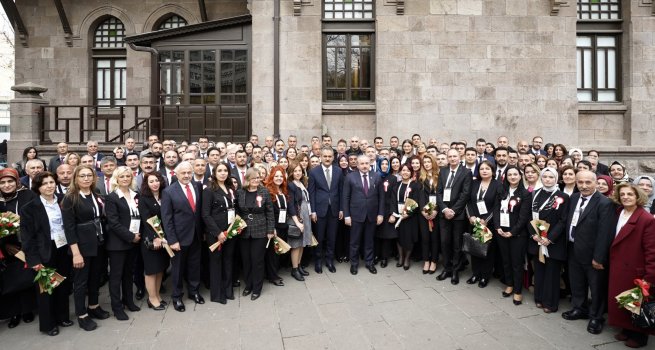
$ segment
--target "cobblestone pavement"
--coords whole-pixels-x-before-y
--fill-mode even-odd
[[[114,317],[98,322],[99,328],[92,332],[84,332],[77,326],[61,328],[59,336],[49,337],[39,333],[37,321],[9,330],[4,322],[0,323],[1,348],[9,350],[34,349],[296,349],[581,349],[625,349],[624,345],[612,338],[616,330],[606,327],[601,335],[591,335],[586,330],[587,321],[564,321],[560,313],[568,309],[568,302],[564,300],[558,313],[546,314],[534,306],[531,293],[524,293],[524,305],[518,306],[501,296],[502,285],[495,279],[484,289],[465,284],[471,270],[463,272],[459,286],[452,286],[449,281],[436,282],[435,275],[422,275],[422,264],[414,263],[409,271],[395,267],[395,261],[384,269],[378,267],[378,275],[372,275],[363,267],[355,277],[349,273],[348,264],[337,264],[337,273],[311,274],[304,283],[295,281],[286,270],[280,271],[287,286],[277,287],[266,282],[261,296],[256,302],[235,292],[237,299],[225,305],[209,302],[208,290],[203,289],[202,293],[208,303],[196,306],[191,299],[184,300],[188,311],[181,314],[171,307],[159,312],[148,309],[145,300],[138,302],[143,310],[135,313],[128,312],[130,321],[117,321]],[[101,302],[104,309],[110,310],[106,286],[101,289]]]

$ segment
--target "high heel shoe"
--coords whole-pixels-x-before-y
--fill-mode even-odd
[[[513,300],[513,304],[517,306],[522,304],[522,296],[519,294],[514,294]],[[517,298],[518,296],[518,300]]]
[[[429,268],[428,271],[429,274],[433,274],[436,273],[437,268],[437,264],[435,262],[434,267],[435,265],[434,269]],[[433,264],[430,264],[430,268],[432,265]]]
[[[513,289],[512,289],[508,292],[506,291],[507,289],[506,290],[502,292],[502,296],[505,298],[510,297],[513,293]]]
[[[160,303],[158,306],[154,306],[149,300],[147,300],[147,304],[149,308],[154,310],[159,311],[165,310],[165,306]]]
[[[18,316],[13,316],[10,320],[8,324],[8,328],[13,328],[17,327],[20,323],[21,319],[20,315],[16,315]]]

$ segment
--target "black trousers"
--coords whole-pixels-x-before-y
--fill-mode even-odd
[[[462,263],[462,256],[461,251],[463,234],[467,228],[468,222],[465,220],[447,220],[441,217],[439,220],[441,244],[441,248],[444,259],[444,267],[445,271],[450,272],[457,271],[460,267]]]
[[[272,240],[269,244],[267,239],[268,248],[266,248],[265,261],[265,275],[267,280],[271,281],[280,279],[278,272],[280,268],[280,256],[275,253],[275,249]],[[277,235],[283,240],[287,240],[287,229],[276,228]]]
[[[109,270],[109,291],[112,310],[122,310],[124,304],[133,304],[133,268],[136,258],[135,249],[128,249],[130,250],[118,251],[108,251],[110,272]]]
[[[499,255],[502,261],[504,280],[505,285],[512,287],[515,294],[521,294],[523,285],[525,256],[527,247],[527,236],[522,236],[505,238],[495,234],[494,238],[499,249]]]
[[[352,221],[352,224],[350,232],[350,262],[352,266],[358,267],[359,261],[360,242],[363,242],[364,258],[366,266],[373,265],[374,253],[374,238],[376,226],[376,222],[368,220],[364,222],[358,222]]]
[[[81,316],[87,313],[87,306],[86,301],[88,296],[88,305],[97,305],[99,296],[99,286],[102,264],[96,257],[83,257],[84,261],[84,267],[80,269],[73,269],[73,289],[75,309],[76,316]]]
[[[396,239],[394,238],[391,239],[375,238],[375,246],[376,256],[380,259],[389,259],[392,255],[393,247],[395,246],[394,243]]]
[[[314,261],[316,265],[320,266],[324,263],[327,265],[333,265],[334,263],[336,237],[339,224],[338,216],[331,216],[331,206],[328,206],[328,214],[324,217],[317,217],[315,236],[319,244],[314,248]]]
[[[199,292],[200,276],[200,261],[201,252],[200,243],[197,237],[194,236],[192,244],[188,246],[182,246],[180,251],[176,252],[174,257],[171,260],[172,267],[171,271],[173,290],[171,295],[173,300],[181,300],[184,294],[183,292],[184,282],[186,279],[189,296],[193,296]]]
[[[495,246],[493,242],[489,242],[489,248],[488,246],[487,256],[483,258],[474,256],[471,255],[471,263],[473,275],[479,278],[483,278],[489,280],[492,274],[493,269],[494,265],[495,253]]]
[[[200,249],[200,278],[202,282],[205,286],[210,286],[210,279],[211,281],[210,274],[211,274],[210,267],[210,256],[209,258],[210,252],[209,247],[206,240],[202,240],[200,243],[201,248]]]
[[[538,255],[533,259],[534,271],[534,294],[535,302],[543,304],[544,307],[554,311],[558,309],[560,297],[560,273],[563,262],[549,258],[545,258],[545,263],[539,262]]]
[[[440,236],[438,218],[433,219],[433,227],[431,232],[429,229],[429,222],[421,214],[419,217],[420,240],[422,260],[425,261],[437,262],[439,260],[440,246]]]
[[[241,238],[239,242],[243,267],[243,273],[245,285],[245,289],[249,289],[256,294],[260,294],[263,286],[264,270],[264,257],[266,253],[267,238]]]
[[[134,283],[137,289],[145,291],[145,280],[144,265],[142,253],[139,244],[134,249],[134,256],[135,254],[134,264],[133,277]]]
[[[592,267],[591,262],[587,264],[580,263],[576,256],[572,244],[569,244],[569,257],[568,261],[570,282],[571,286],[571,303],[574,308],[579,310],[588,315],[590,319],[604,320],[603,314],[605,310],[607,301],[607,277],[606,270],[597,270]],[[591,303],[589,303],[588,296],[589,290],[591,297]]]
[[[334,253],[337,258],[345,258],[349,257],[349,250],[350,238],[349,240],[350,232],[350,227],[346,226],[343,220],[339,221],[335,242],[335,248]]]
[[[35,284],[38,295],[37,299],[38,303],[39,319],[39,330],[43,332],[49,331],[55,327],[58,322],[70,320],[69,309],[69,296],[72,286],[71,280],[72,260],[68,252],[67,245],[57,249],[53,240],[51,251],[51,260],[43,263],[44,266],[56,269],[58,273],[66,278],[61,284],[54,289],[52,295],[45,293],[40,293],[38,284]]]
[[[212,302],[225,301],[227,297],[233,297],[233,283],[232,276],[233,270],[234,252],[237,239],[228,239],[221,247],[221,251],[217,250],[209,253],[209,268],[210,290],[210,298]]]

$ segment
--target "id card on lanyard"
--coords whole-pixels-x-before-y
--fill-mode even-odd
[[[410,180],[407,184],[403,197],[402,203],[400,203],[401,200],[400,195],[400,191],[402,186],[402,182],[398,187],[397,195],[398,205],[398,214],[402,215],[404,210],[405,205],[404,203],[408,197],[411,190],[410,186],[412,181]]]
[[[500,226],[503,227],[510,227],[510,217],[508,212],[509,198],[501,200],[500,222]]]
[[[228,217],[228,225],[233,223],[235,219],[235,209],[230,207],[228,199],[225,196],[224,199],[226,205]]]
[[[555,193],[555,191],[553,191],[550,195],[544,202],[538,210],[536,213],[534,210],[534,202],[536,199],[539,193],[535,194],[534,197],[532,205],[532,211],[533,209],[532,215],[532,219],[535,220],[539,220],[539,214],[542,209],[543,209],[553,196]],[[542,189],[538,190],[541,191],[542,191]]]
[[[140,221],[140,216],[138,210],[138,208],[132,207],[130,204],[131,218],[129,231],[133,233],[139,233],[140,229],[141,219]]]
[[[278,203],[280,203],[280,210],[278,218],[278,224],[282,224],[286,223],[287,219],[287,209],[286,199],[284,195],[276,195],[278,200]]]

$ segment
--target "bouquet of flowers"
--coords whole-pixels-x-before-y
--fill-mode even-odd
[[[274,246],[275,254],[280,255],[287,253],[291,249],[290,245],[280,238],[280,237],[276,236],[272,238]],[[266,247],[267,249],[271,240],[272,239],[269,239],[269,240]]]
[[[550,226],[546,221],[542,220],[533,220],[529,222],[534,232],[533,236],[537,235],[542,238],[548,239],[548,230]],[[549,257],[548,248],[540,244],[539,255],[539,261],[545,264],[545,257]]]
[[[165,249],[170,257],[172,258],[175,254],[174,253],[168,244],[165,238],[165,235],[162,228],[161,221],[157,216],[154,216],[148,219],[147,220],[148,224],[152,227],[156,234],[163,242],[162,244]]]
[[[227,230],[222,233],[226,235],[226,239],[230,239],[235,237],[242,233],[242,232],[247,226],[246,222],[238,215],[236,215],[233,222],[229,226]],[[218,249],[220,250],[222,243],[220,242],[216,242],[209,247],[210,251],[213,252]]]
[[[476,218],[476,219],[473,226],[473,237],[477,240],[482,243],[485,243],[492,239],[493,236],[491,231],[488,228],[482,221],[480,218]]]
[[[620,308],[624,308],[629,311],[635,314],[639,315],[641,311],[641,306],[644,299],[648,299],[649,295],[649,291],[650,285],[647,281],[640,279],[635,279],[634,283],[637,287],[627,290],[619,294],[615,298]]]
[[[408,197],[405,201],[403,209],[403,213],[399,213],[409,215],[413,213],[418,207],[418,203],[412,199]],[[395,228],[398,228],[403,218],[399,218],[395,224]]]
[[[428,216],[432,215],[436,209],[436,204],[432,202],[428,202],[422,209],[423,213],[424,213]],[[434,219],[430,220],[428,220],[429,231],[432,231],[434,227]]]
[[[19,230],[20,224],[20,218],[17,214],[7,211],[9,212],[4,212],[0,214],[0,239],[10,235],[17,234]]]
[[[47,293],[51,295],[54,289],[62,283],[66,278],[58,273],[56,271],[54,268],[49,268],[39,264],[36,268],[37,274],[33,281],[39,284],[40,293]]]
[[[319,243],[313,234],[312,233],[312,237],[310,246],[313,247],[318,246]]]

